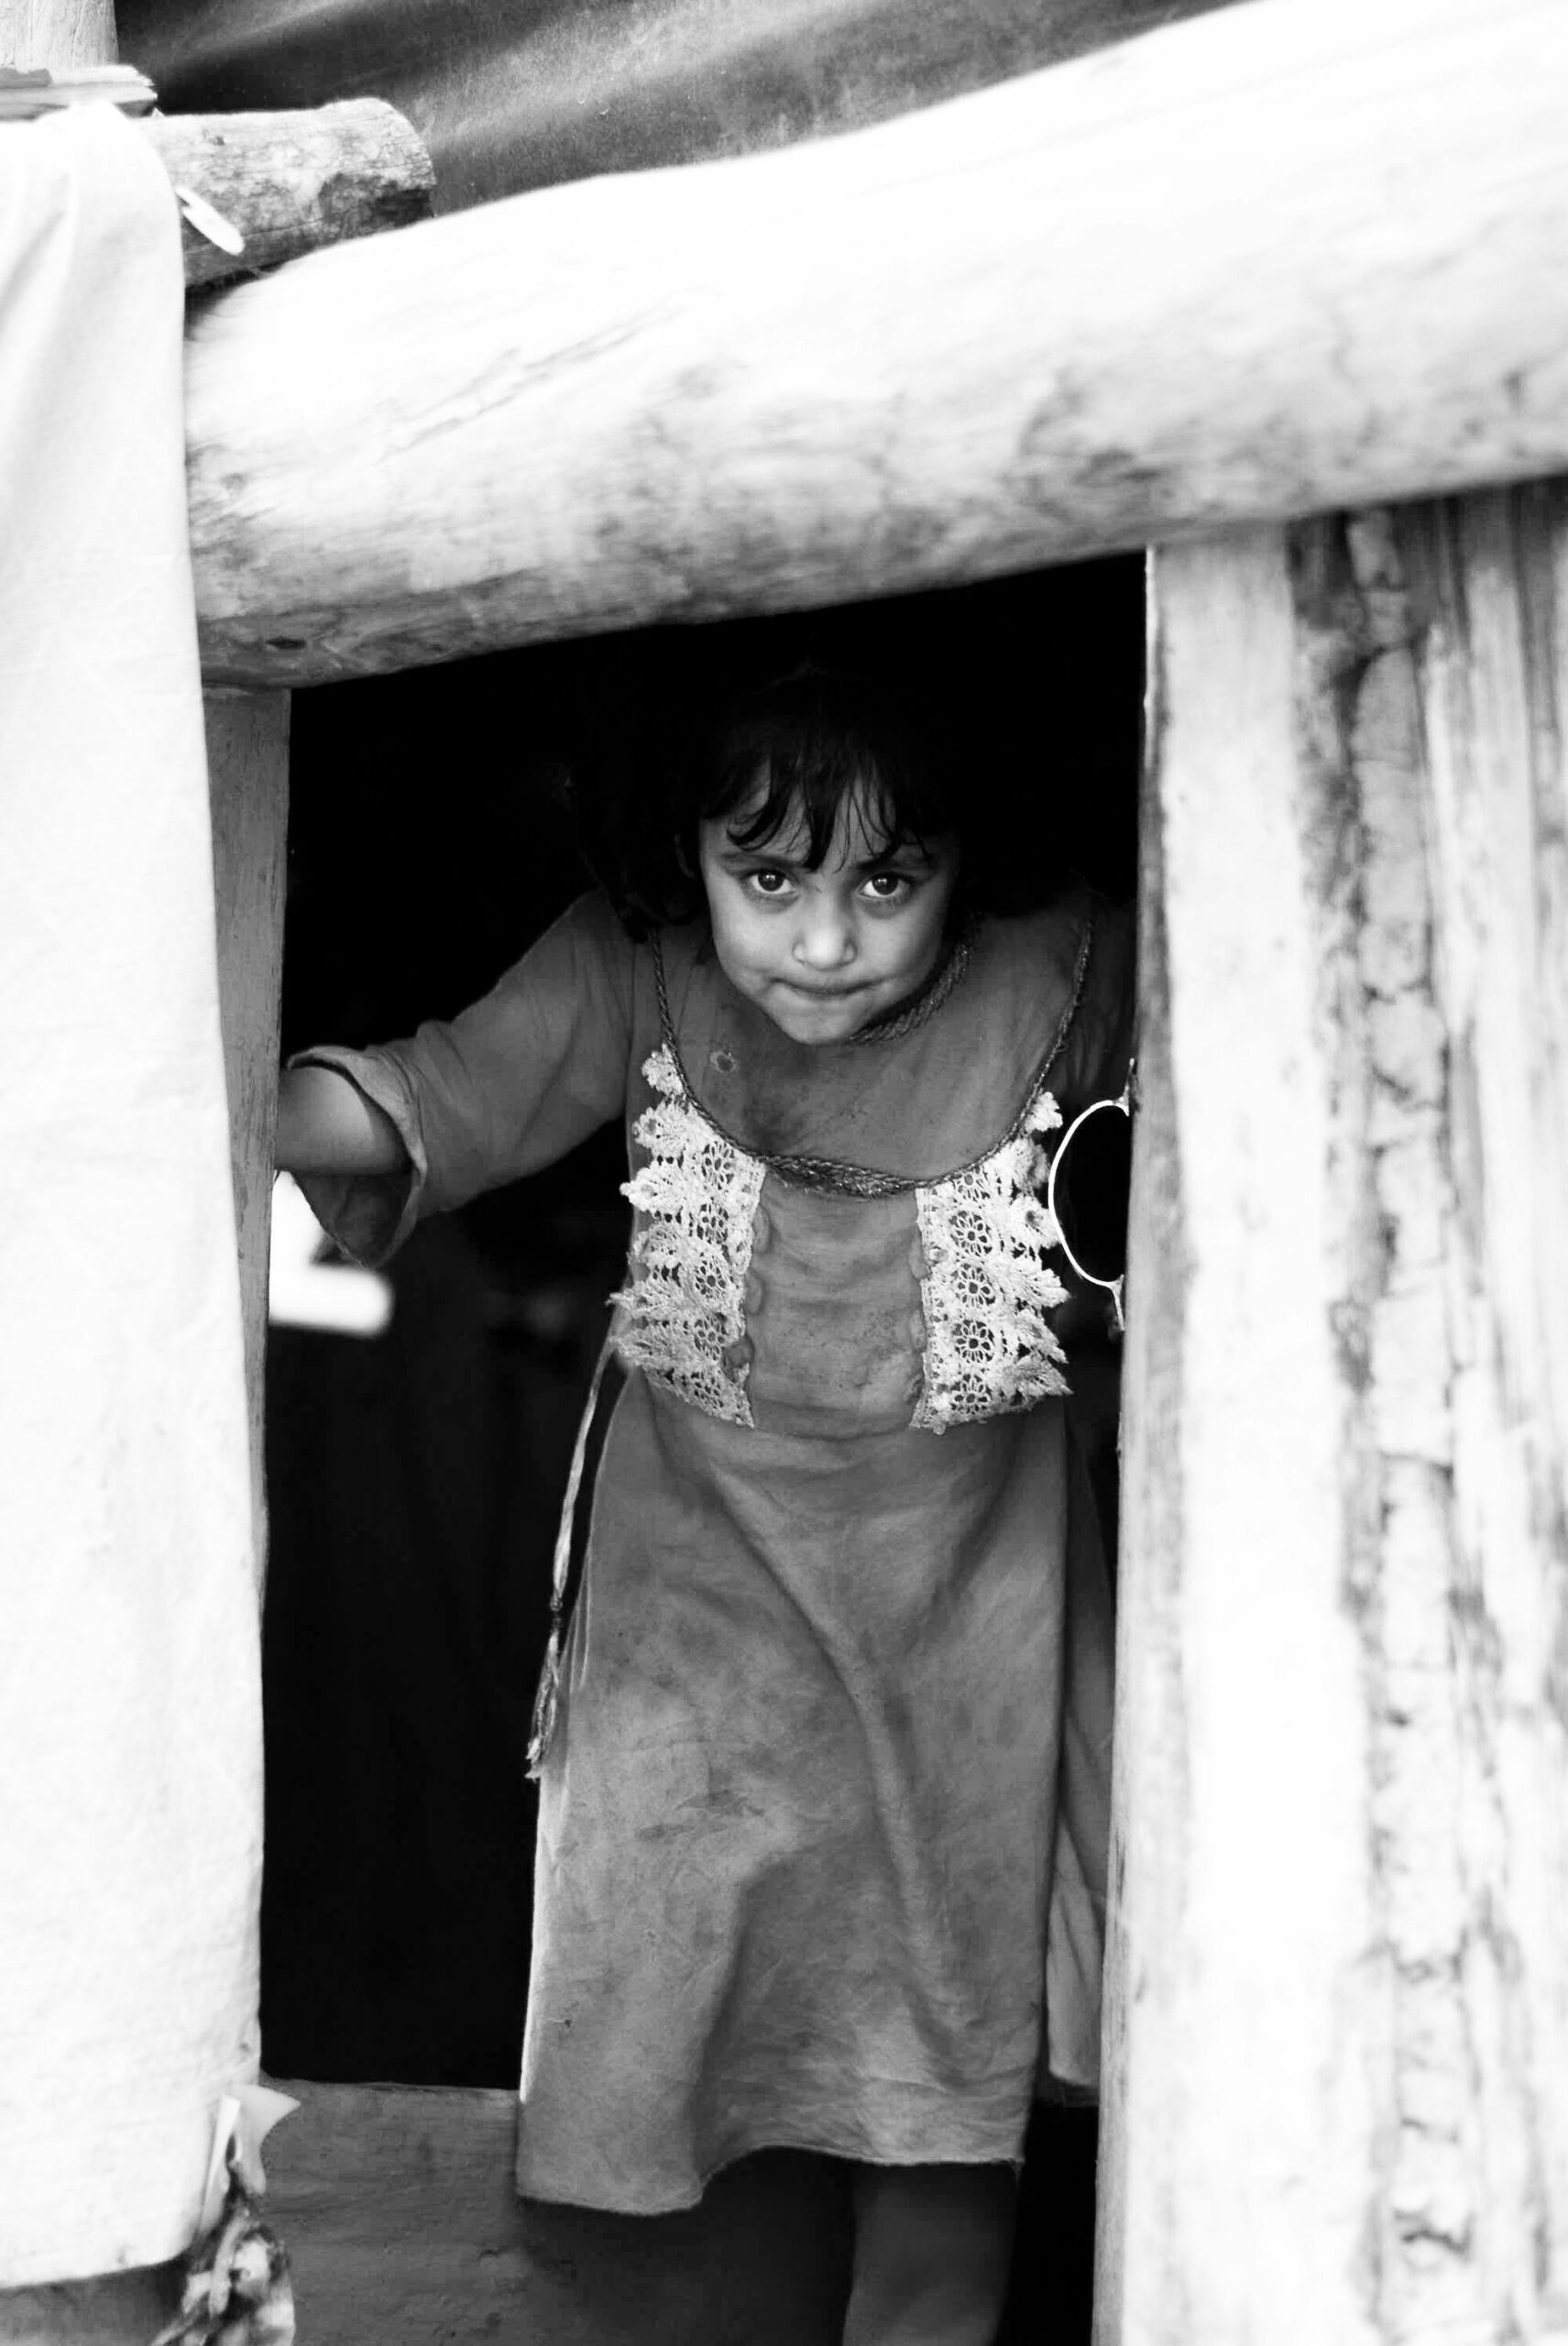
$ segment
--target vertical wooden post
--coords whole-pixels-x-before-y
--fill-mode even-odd
[[[264,1388],[273,1150],[277,1094],[287,829],[291,695],[279,692],[255,695],[207,694],[205,714],[214,851],[220,1002],[231,1133],[249,1415],[255,1547],[258,1576],[265,1573]]]
[[[1116,2346],[1364,2346],[1568,2337],[1568,500],[1552,487],[1237,535],[1157,556],[1145,848],[1144,1016],[1126,1432],[1116,1869],[1097,2340]]]

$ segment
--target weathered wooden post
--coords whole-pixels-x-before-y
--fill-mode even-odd
[[[1568,493],[1553,485],[1241,533],[1156,558],[1145,833],[1144,1036],[1125,1454],[1115,1955],[1097,2337],[1107,2346],[1388,2346],[1396,2340],[1554,2341],[1568,2333]]]
[[[265,1573],[264,1386],[274,1131],[277,1099],[288,810],[290,693],[206,694],[206,735],[213,828],[220,1001],[230,1119],[250,1431],[253,1515],[258,1581]]]

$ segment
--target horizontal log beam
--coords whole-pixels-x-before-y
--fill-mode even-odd
[[[1539,475],[1568,466],[1568,14],[1541,0],[1256,0],[907,118],[780,153],[553,189],[309,258],[215,301],[192,326],[188,367],[192,518],[205,666],[215,682],[304,685],[579,632],[814,605],[995,575],[1260,519]]]
[[[150,115],[140,125],[177,188],[191,190],[244,236],[244,252],[236,258],[185,218],[183,234],[185,282],[195,287],[269,269],[320,247],[424,220],[431,216],[434,171],[423,145],[406,118],[378,99],[360,99],[308,110],[202,115]]]

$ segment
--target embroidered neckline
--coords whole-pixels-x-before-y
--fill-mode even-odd
[[[662,1048],[646,1065],[651,1082],[654,1061],[666,1061],[685,1105],[735,1157],[769,1170],[793,1185],[861,1198],[880,1198],[934,1189],[960,1180],[1009,1152],[1029,1130],[1043,1101],[1049,1101],[1045,1080],[1065,1047],[1082,998],[1095,927],[1093,912],[1086,916],[1078,948],[1069,998],[1048,1047],[1031,1080],[1017,1115],[1001,1139],[954,1168],[937,1176],[907,1177],[830,1157],[759,1151],[749,1148],[709,1113],[692,1089],[680,1056],[669,999],[661,941],[656,931],[651,938],[662,1031]]]
[[[1067,1392],[1063,1352],[1048,1321],[1067,1291],[1045,1258],[1060,1236],[1041,1197],[1045,1137],[1063,1122],[1046,1079],[1066,1043],[1082,995],[1094,931],[1091,915],[1080,939],[1069,1001],[1014,1122],[1001,1141],[948,1174],[914,1179],[833,1160],[772,1155],[745,1148],[696,1100],[679,1057],[658,940],[653,941],[663,1038],[641,1069],[655,1098],[632,1124],[632,1136],[651,1159],[623,1188],[639,1214],[630,1282],[614,1299],[620,1313],[611,1341],[622,1360],[713,1417],[745,1427],[755,1425],[748,1392],[751,1351],[746,1324],[756,1216],[766,1175],[861,1198],[914,1192],[919,1243],[918,1272],[925,1332],[920,1388],[910,1428],[939,1433],[953,1426],[1028,1409],[1044,1398]]]

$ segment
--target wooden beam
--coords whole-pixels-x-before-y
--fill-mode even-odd
[[[133,67],[113,66],[44,72],[5,93],[6,120],[37,119],[65,104],[111,101],[126,111],[158,154],[181,201],[183,269],[186,287],[200,288],[258,274],[313,250],[431,217],[433,167],[408,120],[378,98],[349,101],[309,110],[167,116],[153,112],[154,86]]]
[[[284,2087],[302,2106],[267,2143],[268,2212],[290,2251],[302,2346],[689,2346],[692,2340],[744,2339],[749,2346],[839,2346],[849,2278],[849,2195],[830,2163],[784,2151],[742,2161],[716,2176],[700,2209],[657,2219],[519,2202],[512,2183],[517,2099],[509,2091],[290,2083]]]
[[[316,248],[429,218],[434,174],[423,146],[404,116],[377,99],[360,99],[312,110],[186,116],[151,115],[141,126],[177,187],[190,188],[244,236],[245,250],[236,258],[185,219],[183,236],[186,285],[198,286],[258,273]]]
[[[0,2290],[0,2346],[147,2346],[178,2309],[181,2286],[179,2266],[171,2264],[106,2275],[87,2281],[18,2290]]]
[[[267,1551],[265,1459],[265,1380],[274,1135],[277,1102],[286,879],[291,697],[288,694],[209,695],[204,707],[214,854],[218,972],[240,1272],[250,1439],[253,1539],[258,1580],[264,1583]]]
[[[781,153],[551,190],[312,258],[215,301],[192,325],[189,354],[192,521],[207,670],[248,684],[323,681],[572,632],[836,601],[1050,563],[1260,516],[1545,471],[1568,461],[1568,15],[1540,0],[1258,0],[900,121]]]
[[[1241,534],[1157,557],[1154,708],[1145,828],[1144,1018],[1124,1440],[1116,1845],[1097,2338],[1101,2346],[1383,2346],[1415,2339],[1560,2341],[1568,2283],[1568,490],[1556,486]]]

